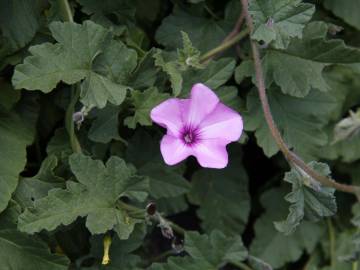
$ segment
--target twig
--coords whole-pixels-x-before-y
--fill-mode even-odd
[[[231,47],[242,39],[248,35],[249,31],[248,29],[244,29],[233,37],[225,42],[224,42],[217,47],[211,50],[206,53],[201,57],[200,62],[203,63],[209,60],[219,53]]]
[[[307,165],[304,161],[288,148],[281,135],[274,121],[270,108],[267,96],[266,91],[264,80],[263,71],[261,63],[259,51],[257,45],[254,41],[250,40],[254,63],[258,91],[265,118],[271,134],[274,139],[280,150],[284,155],[290,164],[295,164],[311,177],[321,183],[322,185],[334,188],[337,190],[345,192],[354,194],[360,200],[360,187],[356,186],[338,183],[332,179],[325,176],[319,174]],[[248,0],[241,0],[242,5],[247,25],[251,34],[253,31],[253,25],[252,18],[249,13],[248,8]]]
[[[235,25],[233,30],[227,35],[223,41],[223,43],[227,41],[236,35],[240,30],[243,22],[245,18],[245,14],[244,11],[242,11]]]

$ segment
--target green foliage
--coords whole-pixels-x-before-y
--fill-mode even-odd
[[[236,234],[243,231],[248,220],[248,216],[250,211],[250,198],[248,192],[248,178],[244,169],[236,164],[242,161],[236,157],[237,151],[232,156],[233,159],[228,167],[222,171],[205,170],[201,170],[195,173],[192,178],[192,186],[189,195],[189,199],[192,203],[200,206],[197,213],[202,222],[202,226],[206,231],[210,232],[215,229],[220,229],[224,232],[230,234]]]
[[[184,250],[191,256],[184,258],[172,258],[165,264],[156,264],[150,269],[155,270],[162,270],[179,269],[183,270],[202,269],[216,270],[223,265],[229,263],[238,263],[244,261],[247,256],[247,251],[244,246],[240,237],[235,237],[233,238],[227,237],[218,230],[212,232],[210,236],[205,235],[201,235],[195,232],[190,232],[185,235],[185,243]]]
[[[287,236],[276,230],[272,223],[282,218],[285,214],[287,212],[286,207],[282,202],[282,198],[285,194],[284,190],[275,188],[263,194],[261,198],[261,202],[265,209],[265,213],[256,221],[255,228],[256,239],[252,242],[250,250],[251,253],[267,262],[276,269],[285,265],[286,263],[298,260],[305,250],[310,253],[312,253],[316,245],[323,235],[324,230],[322,225],[318,224],[304,222],[300,225],[297,231],[291,235]]]
[[[287,146],[312,169],[321,175],[335,179],[340,184],[359,185],[360,133],[360,6],[358,1],[249,0],[248,10],[253,21],[254,31],[249,33],[240,0],[177,0],[0,0],[0,269],[9,270],[37,269],[110,270],[204,270],[235,269],[269,270],[273,269],[340,270],[357,269],[360,256],[360,207],[354,196],[330,188],[314,180],[289,157],[282,154],[268,126],[269,116],[259,95],[251,42],[258,48],[265,81],[266,93],[274,123]],[[226,145],[230,163],[223,170],[202,168],[193,156],[173,166],[166,165],[162,156],[161,140],[166,131],[150,119],[151,109],[170,98],[187,99],[195,83],[202,83],[211,88],[224,104],[242,115],[245,131],[238,141]],[[183,102],[182,114],[186,112],[188,103]],[[225,134],[233,127],[219,131]]]
[[[1,154],[0,163],[0,188],[1,192],[0,201],[0,212],[5,209],[18,183],[20,172],[24,169],[26,162],[26,149],[27,145],[31,144],[34,136],[33,132],[27,128],[22,119],[14,112],[4,112],[0,110],[0,150]]]
[[[280,49],[286,49],[292,37],[297,37],[301,38],[303,29],[306,24],[311,18],[315,10],[313,5],[304,3],[300,0],[293,1],[283,0],[275,0],[271,1],[261,0],[249,1],[249,13],[253,16],[254,24],[254,31],[252,34],[252,38],[259,41],[263,41],[267,44],[273,42],[274,47]]]
[[[66,189],[54,189],[49,192],[47,196],[35,201],[34,207],[26,210],[19,218],[19,228],[20,230],[31,234],[45,229],[50,231],[62,224],[67,225],[75,221],[77,217],[87,217],[86,225],[90,232],[94,234],[104,233],[111,229],[115,230],[121,239],[127,239],[129,236],[138,220],[129,217],[126,212],[121,207],[117,207],[117,203],[118,199],[125,196],[131,198],[143,201],[146,197],[146,191],[148,188],[148,181],[142,177],[136,176],[133,168],[127,166],[124,161],[117,157],[113,157],[107,161],[106,166],[100,161],[93,160],[90,158],[80,154],[73,154],[69,160],[71,169],[79,182],[68,181]]]
[[[324,7],[332,11],[335,15],[339,17],[347,23],[352,26],[358,28],[356,29],[360,29],[360,19],[357,13],[358,9],[358,3],[354,0],[347,0],[340,2],[339,2],[335,0],[324,0]]]
[[[160,94],[156,87],[147,89],[143,92],[137,91],[133,91],[131,94],[131,101],[134,107],[134,115],[128,117],[124,120],[124,124],[130,128],[135,129],[136,125],[139,124],[144,126],[148,126],[152,124],[150,117],[150,112],[152,108],[153,108],[163,101],[169,97],[169,95],[165,93],[161,93]]]
[[[161,159],[158,142],[148,134],[144,132],[140,132],[135,134],[130,142],[127,153],[127,157],[129,161],[136,165],[140,174],[148,177],[150,184],[150,192],[151,196],[157,199],[165,197],[167,198],[171,197],[172,198],[186,193],[189,189],[189,184],[183,176],[176,170],[164,165]]]
[[[23,269],[36,270],[46,270],[50,269],[57,270],[65,270],[68,268],[69,260],[64,256],[62,256],[51,254],[49,249],[41,239],[30,236],[17,230],[16,225],[17,217],[20,211],[19,207],[15,205],[11,205],[7,210],[0,215],[0,254],[1,268],[5,270],[19,270]]]
[[[299,155],[308,160],[310,160],[315,157],[316,149],[327,144],[328,138],[324,128],[329,121],[329,117],[336,107],[336,99],[331,95],[322,93],[316,90],[311,91],[305,98],[297,98],[283,94],[277,89],[270,88],[268,92],[269,103],[275,120],[285,140],[289,146],[294,148]],[[261,109],[260,102],[255,92],[249,94],[247,102],[248,112],[246,115],[245,130],[255,131],[255,135],[258,143],[262,148],[265,154],[270,157],[279,151],[277,146],[272,138]]]
[[[290,212],[285,221],[276,222],[275,225],[278,230],[286,234],[291,234],[301,222],[305,218],[311,221],[317,221],[324,217],[328,217],[333,215],[337,212],[337,207],[334,194],[335,189],[331,188],[323,187],[299,168],[293,168],[291,171],[286,173],[284,180],[292,184],[292,192],[285,196],[287,201],[291,203],[289,210]],[[307,164],[321,175],[328,176],[330,175],[330,171],[328,165],[321,163],[314,162]]]
[[[328,29],[327,25],[322,22],[312,22],[304,29],[303,38],[301,39],[296,38],[291,41],[287,49],[281,50],[270,47],[266,50],[266,53],[262,60],[266,77],[265,79],[268,85],[274,83],[279,86],[284,94],[288,94],[297,97],[305,97],[313,87],[321,91],[328,91],[329,87],[322,75],[323,70],[329,63],[342,63],[344,64],[360,62],[360,51],[359,49],[346,46],[342,40],[326,40],[326,36]],[[237,69],[238,82],[242,80],[243,74],[249,75],[253,74],[252,67],[249,67],[249,62],[246,62]]]
[[[111,41],[111,35],[109,31],[102,27],[90,21],[86,21],[82,26],[74,23],[65,23],[55,22],[50,25],[50,29],[54,38],[58,43],[54,44],[46,43],[29,48],[32,55],[26,58],[24,64],[18,65],[13,78],[13,83],[17,89],[24,88],[30,90],[34,90],[38,89],[46,93],[52,91],[60,81],[70,84],[73,84],[84,79],[80,86],[81,90],[81,100],[83,104],[89,107],[95,106],[102,108],[106,105],[107,101],[118,105],[124,100],[127,88],[124,84],[128,75],[136,67],[136,52],[127,48],[120,42]],[[113,55],[118,55],[117,61],[114,61]]]

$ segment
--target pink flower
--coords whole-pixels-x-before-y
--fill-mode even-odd
[[[193,86],[191,90],[191,95],[189,99],[184,99],[172,98],[165,101],[151,110],[151,118],[154,122],[167,129],[167,134],[161,139],[161,152],[166,164],[171,165],[175,165],[190,156],[195,156],[202,167],[215,168],[223,168],[227,166],[228,160],[228,155],[226,149],[226,145],[239,139],[242,133],[243,127],[243,122],[241,117],[238,113],[221,103],[215,93],[204,84],[198,83]]]

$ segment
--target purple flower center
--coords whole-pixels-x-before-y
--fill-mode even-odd
[[[191,127],[187,126],[186,126],[182,129],[184,130],[180,133],[183,135],[181,135],[183,142],[187,145],[192,145],[198,142],[199,140],[199,134],[196,128]]]

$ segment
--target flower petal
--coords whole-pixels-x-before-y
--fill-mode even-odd
[[[188,100],[183,100],[172,98],[163,102],[157,106],[152,109],[150,114],[152,121],[153,121],[163,127],[167,128],[168,134],[177,137],[179,137],[183,124],[182,118],[184,103],[188,102]]]
[[[192,154],[192,149],[185,145],[182,140],[177,138],[170,135],[166,135],[162,138],[160,148],[164,160],[166,164],[170,165],[174,165],[180,162],[185,159]]]
[[[200,124],[199,129],[200,135],[202,139],[216,139],[220,138],[229,141],[237,141],[240,137],[242,133],[243,129],[243,122],[241,116],[235,111],[219,102],[215,109],[208,115],[205,118]]]
[[[185,109],[186,117],[184,120],[188,126],[198,126],[203,119],[210,113],[214,110],[216,106],[219,102],[219,100],[215,93],[209,88],[203,84],[200,83],[193,85],[191,91],[190,104],[186,111]]]
[[[212,168],[216,168],[220,169],[226,167],[228,163],[228,156],[226,148],[227,141],[220,140],[214,139],[210,139],[208,140],[203,140],[194,146],[193,147],[194,153],[199,163],[203,167]]]

